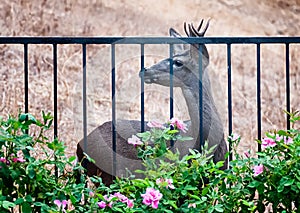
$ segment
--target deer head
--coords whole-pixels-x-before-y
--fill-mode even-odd
[[[194,82],[194,79],[198,79],[199,67],[199,57],[202,57],[202,70],[204,71],[208,65],[209,61],[209,55],[207,49],[205,45],[201,45],[202,49],[201,55],[199,49],[199,44],[174,44],[173,58],[172,62],[173,70],[173,83],[175,87],[191,87],[192,82]],[[169,73],[171,60],[168,58],[150,67],[145,69],[144,75],[145,83],[153,83],[165,86],[169,86],[170,78]],[[200,24],[196,29],[192,23],[188,24],[184,23],[184,31],[188,37],[203,37],[209,26],[209,20],[203,30],[201,30],[204,20],[201,20]],[[169,29],[170,36],[174,37],[181,38],[181,36],[177,31],[172,28]]]

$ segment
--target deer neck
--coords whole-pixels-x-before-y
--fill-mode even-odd
[[[182,92],[186,102],[188,108],[189,114],[191,121],[190,133],[192,137],[198,140],[199,140],[200,136],[199,134],[200,130],[199,125],[200,127],[199,102],[199,81],[197,78],[193,78],[189,84],[183,87],[182,88]],[[208,137],[209,131],[211,126],[212,114],[214,114],[213,109],[212,107],[214,103],[211,94],[211,88],[209,79],[207,74],[203,74],[202,85],[202,93],[203,97],[202,101],[203,119],[203,134],[205,141]]]

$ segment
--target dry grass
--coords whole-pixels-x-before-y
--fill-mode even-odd
[[[128,0],[120,2],[67,0],[63,1],[31,1],[3,0],[0,5],[0,31],[2,36],[131,36],[167,35],[168,27],[175,26],[181,31],[183,21],[197,21],[201,18],[213,17],[207,36],[284,35],[294,36],[299,30],[299,1],[251,1],[247,3],[225,0],[203,2],[198,0],[189,0],[182,6],[181,1],[171,0],[158,3],[158,1],[138,1]],[[58,45],[58,107],[59,137],[67,142],[69,155],[74,154],[77,141],[82,137],[82,70],[81,47],[77,45]],[[249,149],[256,150],[254,141],[257,136],[256,99],[256,62],[254,45],[233,45],[232,53],[233,129],[243,136],[241,150]],[[262,130],[285,128],[285,118],[282,112],[285,107],[285,51],[283,45],[262,45],[261,62]],[[110,118],[111,109],[110,50],[107,45],[88,45],[88,113],[89,131]],[[139,48],[135,46],[117,46],[117,118],[139,119],[140,108],[138,72],[140,68]],[[29,45],[29,52],[29,106],[30,112],[39,116],[40,110],[53,111],[53,83],[52,47],[48,45]],[[20,109],[24,109],[23,47],[19,45],[0,45],[1,66],[0,71],[0,114],[15,113]],[[211,56],[210,71],[217,102],[226,127],[227,121],[227,71],[225,46],[209,45],[209,51]],[[146,85],[146,120],[168,118],[168,88]],[[299,105],[300,86],[299,61],[299,45],[292,45],[290,49],[291,107],[297,109]],[[167,46],[146,47],[146,65],[153,64],[168,53]],[[182,119],[188,119],[187,110],[180,91],[175,92],[175,114]]]

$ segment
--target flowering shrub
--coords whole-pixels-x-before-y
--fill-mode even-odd
[[[242,138],[238,137],[230,137],[228,142],[232,143],[235,160],[230,162],[231,168],[218,178],[226,178],[225,182],[219,190],[223,194],[223,198],[220,197],[219,202],[224,202],[226,208],[235,211],[255,212],[254,211],[264,212],[268,204],[272,212],[300,212],[300,206],[300,131],[296,129],[292,129],[286,131],[282,130],[267,132],[265,137],[261,141],[257,141],[262,147],[262,151],[255,154],[258,156],[250,157],[251,152],[246,151],[242,157],[234,150]],[[297,113],[290,113],[292,124],[300,119]],[[227,200],[226,204],[223,200]]]
[[[262,147],[262,152],[252,153],[246,150],[241,156],[236,150],[241,138],[238,134],[233,134],[228,137],[228,141],[231,145],[234,159],[230,163],[230,168],[224,171],[220,170],[224,162],[213,163],[211,155],[215,147],[209,149],[206,143],[202,153],[191,149],[189,155],[181,157],[178,150],[170,151],[170,140],[179,143],[192,139],[179,134],[187,130],[186,125],[175,117],[165,124],[157,122],[149,122],[150,131],[134,135],[127,141],[138,149],[138,156],[143,162],[145,169],[136,171],[145,178],[117,178],[112,185],[106,187],[97,176],[89,178],[82,173],[83,169],[79,163],[75,162],[75,157],[66,158],[64,153],[65,147],[58,139],[50,140],[43,133],[51,127],[52,117],[48,114],[43,114],[43,122],[39,121],[29,114],[20,114],[18,118],[10,117],[6,120],[0,119],[0,212],[13,212],[17,207],[20,212],[163,212],[171,213],[176,212],[264,212],[268,204],[273,212],[300,212],[300,133],[298,129],[271,131],[261,141],[257,140]],[[37,145],[43,152],[44,157],[38,157],[34,155]],[[291,115],[291,121],[295,122],[300,119],[296,113]],[[92,186],[88,183],[97,183],[98,187]]]
[[[50,129],[53,118],[48,114],[42,113],[43,120],[39,121],[30,114],[21,114],[16,118],[11,116],[6,120],[0,117],[0,212],[13,212],[17,211],[22,212],[66,212],[73,208],[77,211],[86,212],[96,206],[97,201],[90,196],[91,189],[86,187],[87,177],[78,172],[82,168],[79,164],[75,163],[76,157],[67,158],[65,155],[65,145],[57,139],[52,140],[45,136],[45,132]],[[42,150],[38,157],[36,154],[37,150]],[[83,203],[84,199],[89,202]],[[81,181],[77,181],[76,176]],[[95,182],[99,181],[94,178]]]

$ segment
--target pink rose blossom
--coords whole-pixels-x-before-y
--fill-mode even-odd
[[[147,188],[146,191],[146,193],[141,195],[143,198],[143,199],[142,203],[148,206],[151,205],[152,208],[157,209],[158,207],[159,201],[162,197],[163,195],[158,191],[160,190],[156,190],[153,188]]]
[[[0,157],[0,162],[6,163],[6,158],[2,157]]]
[[[68,202],[65,200],[59,201],[61,200],[54,200],[54,204],[56,204],[58,208],[64,212],[66,212],[65,208],[66,208]]]
[[[173,184],[173,180],[171,179],[166,179],[166,181],[168,184],[166,187],[166,188],[175,189],[174,185]]]
[[[262,147],[264,148],[271,147],[275,147],[277,145],[274,139],[267,137],[263,139],[262,140]]]
[[[126,203],[128,208],[133,208],[134,205],[133,200],[127,199]]]
[[[118,200],[122,202],[125,202],[129,199],[127,197],[119,192],[116,192],[116,194],[115,192],[113,196],[118,198]]]
[[[102,201],[97,203],[100,208],[105,208],[107,205],[109,208],[113,208],[112,207],[115,202],[121,202],[127,204],[127,205],[128,208],[132,208],[134,205],[133,200],[130,200],[124,195],[119,192],[115,192],[112,196],[111,194],[108,198],[108,195],[105,195],[103,196],[104,198],[107,202]],[[118,199],[113,199],[116,198]],[[107,203],[108,201],[108,205]]]
[[[101,201],[97,203],[98,207],[103,209],[104,208],[106,207],[106,203],[103,201]]]
[[[16,158],[14,154],[11,154],[12,160],[14,162],[19,162],[23,163],[27,161],[23,158],[22,152],[17,152],[17,156]]]
[[[157,128],[164,129],[165,128],[163,124],[159,122],[155,121],[151,121],[147,123],[147,126],[151,128]]]
[[[284,143],[287,145],[293,143],[293,139],[290,137],[285,137],[284,139]]]
[[[254,166],[254,170],[253,168],[254,172],[254,175],[255,177],[261,174],[264,170],[264,168],[262,164]]]
[[[128,138],[128,144],[131,144],[135,146],[135,147],[139,145],[143,145],[143,142],[140,140],[141,139],[136,136],[134,135],[133,134],[131,138]]]
[[[173,184],[173,180],[171,179],[158,178],[156,181],[156,182],[157,185],[161,185],[163,183],[167,183],[167,184],[166,188],[175,189],[174,185]]]
[[[177,128],[185,133],[187,131],[187,127],[185,123],[182,121],[176,118],[172,118],[170,121],[170,125],[174,127],[176,126]]]
[[[94,196],[94,192],[92,191],[90,191],[89,194],[90,197],[93,197]]]

